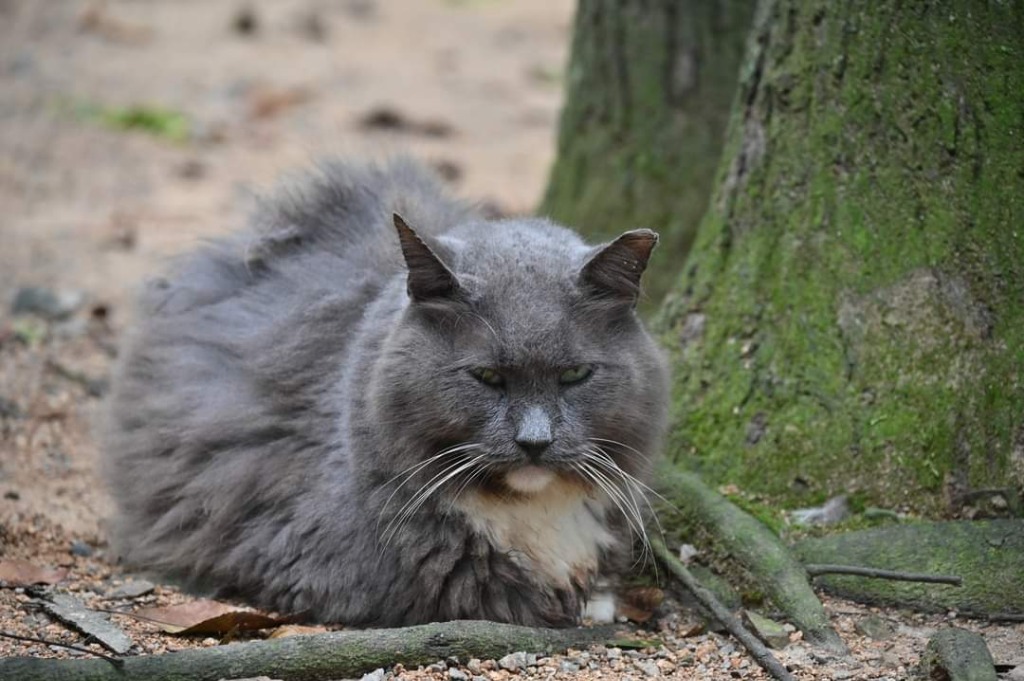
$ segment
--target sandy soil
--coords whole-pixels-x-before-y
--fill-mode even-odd
[[[0,560],[21,559],[37,567],[68,569],[58,587],[93,606],[129,610],[192,600],[166,585],[136,597],[110,598],[128,577],[106,555],[103,520],[111,508],[95,474],[97,452],[91,429],[120,333],[129,322],[131,293],[145,276],[155,273],[169,256],[242,223],[256,193],[271,186],[275,178],[333,154],[379,157],[407,152],[438,167],[459,194],[504,213],[529,212],[540,198],[552,158],[573,0],[282,0],[244,3],[203,0],[162,0],[109,2],[0,0]],[[471,678],[499,680],[518,676],[542,678],[766,678],[730,640],[693,626],[693,615],[676,606],[665,606],[661,623],[650,626],[663,645],[638,653],[601,648],[536,661],[515,672],[489,660],[453,666]],[[829,599],[837,627],[855,651],[851,659],[824,659],[795,639],[780,655],[801,678],[903,678],[916,662],[928,634],[956,617],[882,613],[895,629],[892,639],[874,640],[856,631],[868,609]],[[85,638],[41,612],[29,589],[0,589],[0,631],[83,645]],[[141,104],[180,114],[185,128],[160,135],[108,125],[103,118]],[[1024,628],[955,621],[984,633],[1003,671],[1024,663]],[[218,644],[217,637],[175,638],[146,623],[117,617],[142,653]],[[44,287],[68,299],[48,315],[11,315],[15,292],[26,286]],[[0,639],[0,655],[74,655],[72,650]],[[392,670],[403,678],[459,678],[443,663],[423,670]]]

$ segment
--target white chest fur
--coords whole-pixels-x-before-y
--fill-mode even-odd
[[[458,505],[477,531],[488,539],[496,549],[507,552],[514,558],[545,576],[547,580],[564,587],[585,583],[596,572],[601,551],[613,545],[615,540],[604,524],[605,506],[603,502],[586,496],[579,487],[555,481],[536,494],[508,500],[476,494],[465,494]]]

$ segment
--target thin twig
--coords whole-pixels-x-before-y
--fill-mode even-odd
[[[758,664],[774,678],[780,681],[795,681],[795,678],[753,634],[745,628],[738,618],[731,612],[707,589],[701,584],[667,547],[660,537],[651,537],[651,546],[656,556],[675,577],[695,596],[699,603],[711,613],[750,653]]]
[[[39,643],[52,646],[56,646],[89,654],[106,660],[112,664],[119,667],[125,664],[123,660],[83,647],[51,640],[27,636],[16,635],[0,631],[0,637],[24,642]]]
[[[1024,622],[1024,613],[994,613],[982,615],[973,615],[969,613],[961,613],[968,617],[982,617],[991,622]]]
[[[912,573],[871,568],[867,567],[826,564],[808,564],[804,566],[811,577],[829,574],[839,574],[900,581],[947,584],[959,586],[963,584],[961,576],[925,574]]]

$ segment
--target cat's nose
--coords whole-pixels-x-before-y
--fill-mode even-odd
[[[532,460],[537,460],[552,443],[551,421],[547,414],[542,408],[535,406],[528,409],[523,416],[518,426],[514,440],[519,447],[523,449]]]

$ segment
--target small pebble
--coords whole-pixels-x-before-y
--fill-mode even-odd
[[[580,665],[573,662],[563,660],[559,664],[559,671],[565,673],[574,673],[580,671]]]
[[[443,662],[439,662],[430,665],[426,667],[426,671],[434,673],[439,673],[443,672],[447,669],[447,665]]]
[[[647,677],[657,677],[661,675],[661,671],[657,665],[650,661],[639,661],[635,663],[636,667],[642,671]]]
[[[87,543],[79,540],[75,540],[71,542],[70,551],[73,555],[81,557],[90,557],[94,552],[94,548]]]
[[[509,671],[517,671],[527,666],[527,656],[525,652],[515,652],[505,656],[498,660],[498,666]]]
[[[131,580],[120,586],[110,591],[106,595],[106,599],[126,599],[137,598],[150,593],[154,591],[156,585],[146,580],[139,579],[135,580]]]

